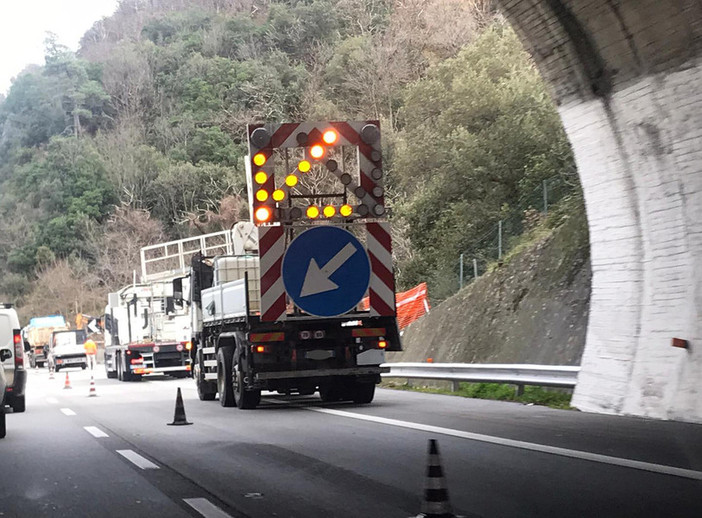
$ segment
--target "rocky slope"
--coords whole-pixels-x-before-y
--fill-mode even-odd
[[[403,336],[403,353],[389,353],[389,361],[424,361],[431,357],[434,362],[513,363],[579,365],[584,344],[588,318],[591,275],[587,223],[583,214],[562,217],[555,228],[542,227],[533,233],[531,240],[507,257],[503,263],[434,308],[430,313],[407,328]]]

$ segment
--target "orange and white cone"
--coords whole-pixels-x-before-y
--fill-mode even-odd
[[[72,389],[72,386],[71,386],[68,372],[66,372],[66,374],[64,386],[63,388],[66,389]]]
[[[89,393],[88,397],[97,397],[96,389],[95,384],[94,378],[92,375],[90,381],[90,386]]]
[[[421,508],[421,514],[416,518],[456,518],[452,511],[449,499],[447,485],[444,476],[438,449],[438,442],[434,439],[430,439],[429,444],[427,468],[427,472],[424,489],[424,496]]]
[[[55,379],[54,374],[54,369],[51,367],[48,368],[49,372],[49,380],[51,380]]]

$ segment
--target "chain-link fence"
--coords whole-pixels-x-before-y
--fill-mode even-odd
[[[550,209],[566,197],[579,191],[579,187],[571,183],[563,176],[555,176],[545,180],[522,196],[514,206],[506,208],[500,218],[481,236],[472,243],[457,259],[457,277],[454,291],[459,289],[471,282],[487,270],[490,264],[499,263],[514,247],[520,243],[522,235],[536,226],[548,215]]]

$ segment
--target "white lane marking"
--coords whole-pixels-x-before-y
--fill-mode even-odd
[[[84,429],[89,433],[95,437],[98,438],[106,438],[110,436],[97,427],[93,426],[85,426]]]
[[[462,438],[481,442],[533,451],[606,464],[695,480],[702,480],[702,472],[688,469],[593,453],[579,450],[575,450],[509,439],[464,431],[416,423],[324,408],[302,407],[308,410],[321,413],[367,421],[393,426]]]
[[[61,408],[60,411],[67,416],[74,416],[77,414],[69,408]]]
[[[56,398],[52,397],[47,397],[46,400],[47,403],[54,404],[58,404],[58,400]]]
[[[199,513],[206,518],[233,518],[205,498],[187,498],[183,500],[186,503]]]
[[[158,466],[142,456],[132,450],[126,449],[128,450],[116,450],[118,453],[137,466],[142,469],[159,469],[159,466]]]

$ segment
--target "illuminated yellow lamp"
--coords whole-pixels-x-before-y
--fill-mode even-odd
[[[311,168],[311,164],[308,160],[303,160],[298,164],[298,168],[300,172],[304,173],[309,172]]]
[[[335,130],[328,130],[323,133],[323,134],[322,138],[325,143],[329,145],[330,145],[334,144],[337,140],[338,136]]]
[[[263,189],[261,189],[256,192],[256,199],[261,202],[263,202],[267,200],[269,195],[267,191]]]
[[[323,212],[324,216],[328,218],[329,218],[333,217],[336,213],[336,209],[333,205],[328,205],[324,207]]]
[[[273,197],[274,201],[278,202],[282,201],[285,197],[285,193],[284,191],[280,189],[275,189],[272,194],[272,199]]]
[[[263,184],[267,181],[268,177],[267,173],[263,171],[260,171],[255,174],[254,178],[255,182],[262,185]]]
[[[297,176],[293,174],[290,174],[285,178],[285,182],[288,187],[293,187],[297,184],[299,180]]]
[[[315,159],[321,159],[324,155],[324,147],[318,144],[313,146],[310,149],[310,156]]]
[[[256,209],[255,213],[255,217],[256,221],[260,223],[264,223],[270,220],[272,215],[271,208],[263,206]]]
[[[345,204],[340,207],[339,212],[341,216],[346,217],[350,216],[353,212],[353,208],[349,205]]]
[[[262,153],[256,153],[258,154],[254,155],[253,160],[254,164],[258,166],[262,166],[266,163],[267,159],[266,155]]]
[[[318,207],[314,205],[312,205],[307,208],[306,213],[307,217],[311,219],[315,219],[320,216],[320,211]]]

